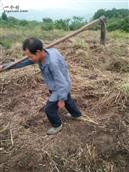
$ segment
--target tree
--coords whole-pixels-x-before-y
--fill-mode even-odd
[[[55,23],[55,28],[57,29],[61,29],[67,31],[69,30],[69,25],[70,19],[58,19],[60,20],[56,20]]]
[[[129,32],[129,10],[127,9],[117,9],[113,8],[112,10],[105,10],[101,9],[96,12],[93,17],[93,19],[96,19],[102,16],[103,15],[107,17],[108,19],[107,28],[109,31],[120,30],[124,31]]]
[[[93,17],[93,19],[96,19],[104,15],[105,16],[109,19],[114,18],[121,18],[125,17],[129,15],[129,10],[127,9],[117,9],[113,8],[112,10],[107,10],[101,9],[96,12]]]
[[[3,12],[1,16],[2,20],[3,20],[7,21],[8,19],[8,18],[5,12]]]
[[[106,11],[103,9],[98,10],[95,14],[94,13],[93,19],[97,19],[102,16],[105,15]]]
[[[54,28],[54,23],[52,19],[50,18],[43,18],[43,20],[42,29],[47,30],[53,30]]]
[[[30,23],[26,20],[20,20],[19,23],[19,25],[24,26],[26,26]]]
[[[87,23],[85,19],[82,17],[80,17],[74,16],[72,19],[71,23],[69,27],[70,27],[70,30],[76,30],[80,28],[86,24]]]
[[[129,32],[129,16],[125,17],[125,18],[121,20],[120,25],[121,23],[121,30],[128,32]]]

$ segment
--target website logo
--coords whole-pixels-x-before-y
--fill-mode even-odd
[[[21,8],[19,4],[14,4],[12,0],[12,4],[11,1],[7,3],[6,1],[6,4],[4,0],[0,0],[0,11],[7,12],[5,13],[9,13],[14,12],[12,13],[17,12],[28,12],[28,10],[24,9]]]

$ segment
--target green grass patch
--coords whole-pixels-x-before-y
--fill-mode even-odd
[[[129,83],[126,83],[122,85],[121,88],[122,91],[129,96]]]
[[[122,39],[120,38],[125,39],[129,39],[129,33],[125,32],[124,32],[117,30],[118,31],[114,31],[110,32],[110,36],[114,39],[120,39],[118,38]]]
[[[41,29],[41,27],[37,26],[36,26],[32,29],[31,29],[27,27],[10,28],[0,28],[0,44],[4,47],[8,49],[9,48],[14,44],[18,42],[20,43],[20,42],[22,43],[24,39],[28,38],[29,37],[36,37],[42,40],[44,41],[42,42],[47,42],[47,43],[59,38],[66,35],[68,32],[61,30],[56,30],[46,31]]]

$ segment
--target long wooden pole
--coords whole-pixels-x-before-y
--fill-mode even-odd
[[[87,24],[76,31],[73,32],[55,41],[51,43],[47,46],[44,48],[50,48],[68,39],[76,35],[77,35],[82,32],[91,28],[97,24],[100,23],[100,25],[102,21],[106,21],[106,17],[104,16],[100,17],[100,18],[93,21]],[[12,67],[28,58],[29,57],[25,57],[17,61],[10,64],[2,69],[2,71],[4,71],[11,68]]]

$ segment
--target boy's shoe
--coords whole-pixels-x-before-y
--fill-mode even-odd
[[[53,127],[49,129],[48,129],[47,133],[48,135],[52,135],[57,134],[60,130],[61,132],[62,127],[62,123],[59,127]]]
[[[83,116],[75,117],[74,117],[69,113],[67,113],[66,116],[72,119],[79,120],[79,121],[83,120]]]

